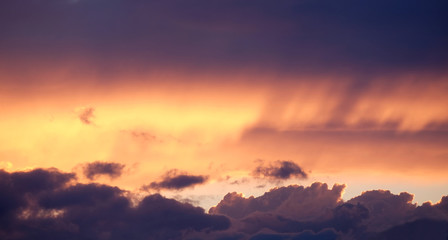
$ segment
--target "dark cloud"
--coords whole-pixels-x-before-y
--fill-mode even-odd
[[[420,219],[415,221],[406,223],[398,226],[395,226],[370,238],[373,240],[401,240],[399,239],[414,240],[428,239],[437,240],[444,240],[448,239],[448,221],[435,220],[431,219]]]
[[[38,192],[51,190],[60,188],[64,186],[71,181],[75,179],[75,174],[71,173],[63,173],[56,169],[51,168],[49,169],[36,169],[29,171],[24,171],[14,172],[9,174],[11,183],[17,191],[34,193]],[[5,171],[3,174],[7,174]]]
[[[203,209],[199,207],[193,207],[192,205],[178,202],[172,199],[167,199],[157,194],[146,197],[143,201],[142,201],[137,209],[138,216],[144,220],[145,224],[159,228],[165,228],[184,229],[191,228],[198,231],[205,229],[212,230],[222,230],[229,227],[229,222],[226,218],[222,217],[206,215],[205,214]]]
[[[161,181],[157,182],[153,182],[148,185],[143,186],[144,190],[154,189],[158,190],[163,189],[176,190],[180,190],[185,188],[192,187],[196,185],[205,183],[208,179],[208,176],[198,175],[191,175],[184,173],[180,173],[178,170],[174,169],[167,172]]]
[[[295,163],[291,161],[276,161],[275,163],[268,166],[263,165],[259,166],[253,171],[253,175],[257,177],[266,178],[277,180],[284,180],[289,179],[294,177],[299,178],[303,178],[303,179],[307,178],[307,174],[302,170],[302,168]]]
[[[418,207],[412,203],[412,195],[405,192],[396,195],[384,190],[378,190],[368,191],[346,202],[340,199],[344,186],[336,185],[330,191],[325,184],[315,183],[309,187],[293,186],[276,188],[259,197],[250,197],[246,198],[236,193],[228,193],[216,207],[211,208],[208,212],[224,214],[232,219],[232,228],[228,231],[243,234],[246,239],[393,239],[404,239],[399,236],[410,236],[409,239],[436,239],[445,240],[448,236],[447,226],[448,218],[447,197],[443,197],[439,203],[435,204],[426,203]],[[411,236],[414,231],[416,236]],[[321,236],[323,232],[327,233]]]
[[[263,0],[259,1],[213,1],[201,0],[192,4],[178,0],[162,1],[138,1],[110,0],[82,1],[62,0],[25,1],[4,0],[0,2],[0,27],[2,34],[0,45],[3,60],[22,57],[39,59],[43,57],[57,59],[84,56],[96,60],[95,65],[101,68],[113,64],[120,66],[126,62],[129,66],[151,67],[163,65],[181,66],[199,69],[218,67],[223,68],[243,66],[261,68],[274,68],[291,71],[315,71],[340,69],[364,72],[391,69],[397,70],[417,68],[432,68],[443,69],[448,62],[448,32],[446,28],[448,4],[444,0],[412,1],[397,0],[392,2],[385,0],[363,2],[352,0],[335,1],[325,0],[306,1],[300,0],[274,1]]]
[[[124,192],[116,187],[112,187],[104,185],[94,184],[78,184],[68,188],[57,191],[53,191],[40,197],[39,200],[39,205],[47,209],[61,209],[66,207],[75,206],[93,206],[102,202],[105,203],[109,200],[117,198]]]
[[[257,198],[253,197],[246,198],[236,192],[230,193],[224,196],[223,200],[214,207],[209,210],[210,213],[219,214],[223,214],[235,218],[243,218],[255,212],[274,212],[280,215],[288,217],[296,220],[315,219],[320,219],[327,215],[329,211],[339,205],[341,201],[341,195],[345,185],[334,185],[332,189],[328,189],[327,184],[317,183],[313,183],[310,187],[306,187],[295,185],[271,189],[270,191]]]
[[[330,190],[326,184],[315,183],[308,187],[294,186],[275,188],[259,197],[244,197],[235,193],[228,193],[217,206],[210,209],[208,214],[201,208],[156,194],[147,196],[137,203],[133,203],[126,192],[116,187],[94,183],[86,184],[76,183],[74,174],[61,172],[55,169],[36,169],[28,172],[10,172],[0,171],[0,239],[22,240],[41,239],[55,240],[60,239],[107,239],[111,240],[126,239],[144,240],[149,239],[272,239],[333,239],[362,239],[373,240],[406,239],[424,239],[445,240],[448,236],[448,196],[443,197],[437,204],[425,203],[419,207],[412,203],[412,195],[408,193],[393,194],[385,190],[376,190],[368,191],[345,202],[341,198],[344,185],[336,185]]]
[[[0,170],[0,226],[4,226],[6,228],[12,224],[11,219],[20,214],[20,210],[26,208],[29,202],[29,197],[35,195],[61,188],[67,185],[71,181],[75,179],[75,175],[70,173],[62,173],[55,169],[36,169],[28,172],[16,172],[10,173]],[[0,233],[2,228],[0,227]]]
[[[89,125],[93,123],[92,119],[94,118],[94,113],[95,109],[91,107],[87,107],[80,110],[78,116],[82,123]]]
[[[86,177],[91,180],[95,179],[98,176],[104,175],[108,176],[112,179],[116,178],[122,175],[123,170],[126,166],[124,164],[109,162],[103,162],[98,161],[94,162],[85,164],[83,168],[83,172]]]
[[[301,233],[295,234],[277,234],[261,233],[254,236],[249,239],[252,240],[334,240],[339,239],[340,236],[335,232],[331,230],[326,230],[316,233],[315,233],[311,231],[305,231]]]
[[[376,231],[384,230],[394,225],[401,224],[411,219],[412,216],[415,212],[417,205],[412,203],[413,195],[403,192],[398,195],[393,194],[389,191],[385,190],[374,190],[365,192],[358,196],[348,201],[348,203],[355,204],[361,204],[370,210],[371,217],[368,221],[369,230]]]
[[[231,224],[226,217],[206,214],[203,209],[155,194],[147,196],[134,207],[129,198],[125,197],[124,191],[116,187],[97,184],[82,184],[66,185],[74,178],[73,174],[68,174],[53,170],[39,170],[11,173],[0,171],[0,239],[35,239],[111,239],[134,239],[138,240],[155,239],[182,239],[189,234],[200,231],[209,232],[228,229]]]

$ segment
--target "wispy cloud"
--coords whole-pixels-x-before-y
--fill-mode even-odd
[[[92,107],[86,107],[78,110],[78,117],[82,123],[86,124],[88,125],[93,124],[93,118],[95,117],[94,113],[95,109]]]

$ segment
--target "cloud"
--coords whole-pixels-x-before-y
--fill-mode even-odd
[[[410,232],[415,231],[416,236],[412,236],[408,239],[436,239],[445,240],[448,235],[445,228],[448,223],[448,197],[443,197],[439,203],[435,204],[426,203],[418,207],[412,203],[413,196],[405,192],[396,195],[386,190],[376,190],[368,191],[346,202],[340,198],[345,185],[335,185],[331,190],[323,183],[314,183],[310,187],[292,186],[271,189],[270,191],[259,197],[244,197],[240,194],[234,193],[228,193],[217,206],[211,208],[208,212],[222,214],[231,218],[233,227],[227,231],[244,235],[244,239],[370,239],[374,240],[385,239],[402,239],[398,236],[408,236]],[[325,235],[320,236],[324,231]]]
[[[67,207],[76,206],[93,206],[102,202],[106,204],[109,200],[113,199],[115,200],[119,198],[123,191],[116,187],[112,187],[105,185],[95,184],[77,184],[68,188],[57,191],[53,191],[43,195],[39,199],[39,205],[44,208],[49,209],[62,209]]]
[[[327,212],[324,218],[309,219],[295,220],[284,216],[275,211],[265,212],[255,212],[240,220],[243,224],[239,230],[248,234],[255,234],[261,232],[265,229],[278,233],[298,233],[306,231],[320,232],[326,229],[332,229],[336,232],[341,233],[354,233],[358,232],[361,227],[363,220],[369,218],[369,210],[360,204],[356,205],[346,203],[342,203],[342,204],[333,208]]]
[[[71,181],[75,179],[75,175],[70,173],[62,173],[55,169],[36,169],[26,172],[16,172],[10,173],[0,170],[0,226],[7,228],[14,223],[11,220],[21,213],[20,211],[28,206],[29,196],[35,195],[61,188],[65,186]]]
[[[415,211],[415,217],[420,218],[431,218],[439,220],[443,220],[448,221],[448,196],[443,196],[439,202],[435,204],[431,204],[430,202],[425,202],[420,207],[419,205]]]
[[[154,189],[158,190],[162,189],[175,190],[180,190],[185,188],[192,187],[196,185],[205,183],[208,179],[208,176],[198,175],[190,175],[186,173],[180,173],[178,170],[174,169],[167,172],[161,181],[157,182],[153,182],[148,185],[143,186],[144,190]]]
[[[262,166],[264,165],[259,166],[253,171],[253,175],[257,177],[264,178],[276,180],[284,180],[289,179],[294,177],[299,178],[306,179],[307,175],[302,169],[302,168],[295,163],[291,161],[276,161],[275,163],[268,166]]]
[[[133,130],[135,131],[130,131],[130,134],[133,138],[144,141],[145,142],[156,141],[160,141],[162,140],[158,140],[158,138],[150,133],[149,132],[143,131]]]
[[[244,178],[240,178],[232,181],[229,183],[233,185],[238,185],[247,183],[251,180],[250,179],[246,177],[242,177]]]
[[[201,208],[156,194],[145,196],[139,202],[133,203],[127,192],[117,187],[94,183],[86,184],[76,183],[74,173],[63,173],[56,169],[37,169],[30,171],[12,173],[0,170],[0,238],[21,240],[42,239],[107,239],[111,240],[126,239],[146,240],[151,239],[299,239],[367,239],[371,240],[392,239],[424,239],[445,240],[448,236],[448,196],[442,197],[441,201],[435,204],[428,203],[418,206],[412,203],[412,195],[408,193],[393,194],[385,190],[371,190],[345,202],[340,198],[345,185],[334,185],[332,189],[322,183],[315,183],[308,187],[294,186],[275,188],[259,197],[244,197],[236,193],[228,193],[216,207],[210,209],[208,214]]]
[[[346,185],[334,185],[332,189],[328,189],[328,185],[321,183],[314,183],[306,188],[302,186],[294,185],[272,189],[259,197],[252,197],[246,198],[235,192],[229,193],[214,207],[210,208],[209,213],[222,214],[239,219],[243,218],[255,212],[270,212],[297,220],[307,220],[324,218],[330,211],[341,203],[341,194]]]
[[[380,233],[371,238],[375,240],[386,239],[393,239],[400,240],[398,239],[415,240],[427,239],[440,240],[446,240],[448,237],[448,221],[435,220],[431,219],[418,219],[418,220],[402,224],[402,225],[395,226]]]
[[[112,179],[116,178],[121,176],[124,168],[126,168],[124,164],[109,162],[103,162],[98,161],[94,162],[85,164],[83,168],[83,172],[86,177],[91,180],[93,180],[97,177],[103,175],[109,176]]]
[[[79,110],[78,117],[81,121],[83,123],[88,125],[93,124],[92,118],[93,120],[94,116],[94,113],[95,109],[91,107],[86,107]]]
[[[125,191],[113,186],[97,184],[67,184],[74,179],[74,175],[53,170],[38,169],[28,172],[19,172],[11,173],[0,171],[0,238],[25,240],[32,239],[111,239],[134,239],[138,240],[155,239],[182,239],[184,235],[198,231],[210,232],[227,229],[230,225],[229,219],[223,216],[212,215],[206,214],[202,208],[179,202],[175,200],[166,198],[158,194],[146,196],[134,207],[129,198],[125,197]]]
[[[249,239],[252,240],[334,240],[339,239],[339,235],[335,232],[333,230],[327,229],[329,230],[324,230],[315,234],[313,231],[305,231],[301,233],[295,234],[285,234],[261,233],[254,236]]]
[[[402,0],[391,3],[386,0],[363,3],[352,0],[336,2],[326,0],[306,1],[275,1],[261,0],[256,3],[236,1],[214,1],[200,0],[193,6],[178,0],[160,3],[151,2],[113,1],[78,1],[74,4],[48,0],[20,4],[12,0],[3,0],[0,4],[1,14],[0,28],[5,30],[0,45],[3,60],[24,56],[31,57],[69,60],[72,56],[85,55],[95,60],[99,66],[115,70],[112,66],[132,65],[136,68],[153,64],[157,68],[161,65],[203,68],[221,66],[222,70],[231,67],[255,67],[259,69],[271,68],[300,71],[340,70],[349,67],[365,72],[373,72],[388,69],[436,68],[443,69],[447,62],[447,47],[444,40],[448,37],[445,29],[447,2],[437,0],[407,2]],[[30,11],[34,11],[32,19],[26,17]],[[101,16],[96,15],[98,9],[104,10]]]
[[[359,196],[353,198],[346,202],[353,204],[361,204],[370,210],[371,218],[366,222],[370,231],[381,231],[389,228],[394,225],[401,224],[411,219],[417,207],[416,204],[412,204],[413,195],[403,192],[398,195],[393,194],[387,190],[373,190],[364,192]]]

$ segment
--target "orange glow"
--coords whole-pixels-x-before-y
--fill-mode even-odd
[[[160,176],[169,169],[176,168],[197,174],[214,175],[209,184],[227,176],[235,179],[249,176],[257,159],[273,160],[288,159],[296,161],[305,169],[317,175],[363,171],[418,175],[421,180],[429,176],[440,177],[448,170],[446,142],[442,140],[429,143],[412,136],[434,124],[442,124],[448,121],[448,86],[446,77],[434,77],[431,86],[421,80],[429,76],[402,77],[403,84],[389,86],[387,79],[377,80],[377,85],[369,86],[358,96],[351,96],[350,87],[353,81],[350,77],[319,77],[266,75],[257,77],[253,73],[218,75],[206,74],[198,75],[164,74],[117,76],[129,80],[101,85],[94,75],[86,74],[70,75],[68,70],[62,70],[53,74],[48,73],[36,74],[35,78],[44,79],[39,88],[24,86],[18,89],[14,84],[2,86],[0,90],[2,113],[0,120],[0,150],[1,166],[9,171],[35,167],[55,167],[68,171],[80,171],[80,164],[93,161],[112,161],[126,164],[127,177],[113,180],[115,184],[134,190]],[[93,107],[92,124],[84,124],[78,119],[79,110],[85,107]],[[382,131],[391,131],[393,138],[365,137]],[[257,134],[257,129],[267,128],[267,133]],[[257,87],[250,83],[253,78],[259,79]],[[281,77],[283,83],[275,83]]]

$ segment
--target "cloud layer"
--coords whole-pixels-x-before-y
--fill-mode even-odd
[[[295,0],[275,2],[265,0],[244,2],[236,0],[228,1],[210,1],[202,0],[193,5],[177,0],[158,2],[113,0],[81,1],[62,0],[29,1],[4,0],[0,4],[0,28],[4,30],[0,44],[4,60],[13,57],[31,58],[40,55],[55,59],[74,58],[82,56],[94,61],[101,69],[112,64],[116,66],[125,63],[129,66],[158,66],[162,65],[217,68],[252,66],[262,69],[267,67],[293,71],[315,71],[348,68],[366,72],[380,69],[441,68],[448,60],[446,42],[448,34],[445,27],[447,3],[439,0],[423,1],[386,1],[362,2],[347,0],[335,2],[326,0],[308,1]],[[102,14],[97,14],[101,8]]]
[[[190,231],[213,231],[226,229],[231,225],[227,217],[205,214],[203,209],[192,205],[165,198],[158,194],[145,196],[136,206],[132,205],[131,199],[127,198],[124,191],[116,187],[97,184],[83,184],[77,183],[69,184],[69,180],[74,180],[74,175],[53,170],[36,169],[28,172],[17,172],[11,173],[0,171],[0,238],[5,239],[140,239],[179,239]]]
[[[116,187],[99,184],[82,184],[77,182],[74,174],[61,172],[56,169],[37,169],[25,172],[0,172],[0,238],[13,240],[42,239],[165,239],[330,239],[400,239],[404,236],[408,239],[424,239],[445,240],[448,235],[448,196],[443,197],[438,204],[425,203],[420,206],[412,203],[413,196],[405,191],[397,195],[385,190],[370,190],[345,202],[341,198],[345,185],[335,185],[330,189],[325,183],[315,183],[308,187],[295,185],[275,188],[259,197],[245,197],[236,193],[228,193],[218,205],[210,209],[208,214],[201,208],[156,194],[144,196],[140,200],[132,199],[132,194]]]
[[[295,185],[275,188],[258,197],[245,197],[234,190],[263,190],[252,183],[268,184],[297,181],[304,183],[309,169],[332,182],[354,182],[367,176],[376,180],[357,183],[379,186],[386,182],[397,187],[417,186],[415,193],[427,199],[440,196],[447,184],[448,156],[448,70],[448,2],[444,0],[411,1],[407,0],[380,0],[370,1],[348,0],[194,0],[134,1],[118,0],[0,0],[0,104],[2,111],[0,126],[0,157],[11,171],[35,166],[71,169],[74,165],[96,160],[109,161],[84,164],[83,173],[88,180],[115,179],[114,184],[139,191],[135,193],[114,186],[79,182],[74,174],[52,169],[39,169],[23,172],[0,172],[0,239],[105,239],[401,239],[447,239],[448,197],[443,197],[439,203],[414,204],[412,194],[405,192],[398,194],[385,190],[370,190],[347,201],[341,200],[345,185],[312,184],[308,187]],[[208,214],[203,209],[182,202],[193,202],[200,197],[189,199],[189,191],[194,192],[212,200],[230,191]],[[247,159],[293,159],[299,162],[281,161],[256,166]],[[127,164],[133,175],[118,179],[126,167],[118,162]],[[175,200],[156,194],[141,196],[154,192],[180,195]],[[150,178],[172,168],[183,169],[170,171],[158,178]],[[247,180],[247,174],[256,167],[252,174],[258,181]],[[216,181],[219,176],[229,176],[227,181]],[[219,185],[227,184],[225,191],[220,191]]]
[[[345,202],[341,198],[345,185],[336,185],[329,189],[326,184],[314,183],[310,187],[294,186],[282,187],[273,189],[259,197],[252,197],[246,198],[236,193],[228,193],[217,206],[210,209],[210,213],[227,215],[232,219],[232,226],[228,233],[229,239],[382,239],[400,239],[404,236],[408,239],[435,239],[444,240],[448,235],[448,212],[446,207],[447,197],[442,198],[441,202],[434,204],[426,203],[421,206],[412,203],[413,195],[403,192],[397,195],[385,190],[376,190],[368,191]]]

